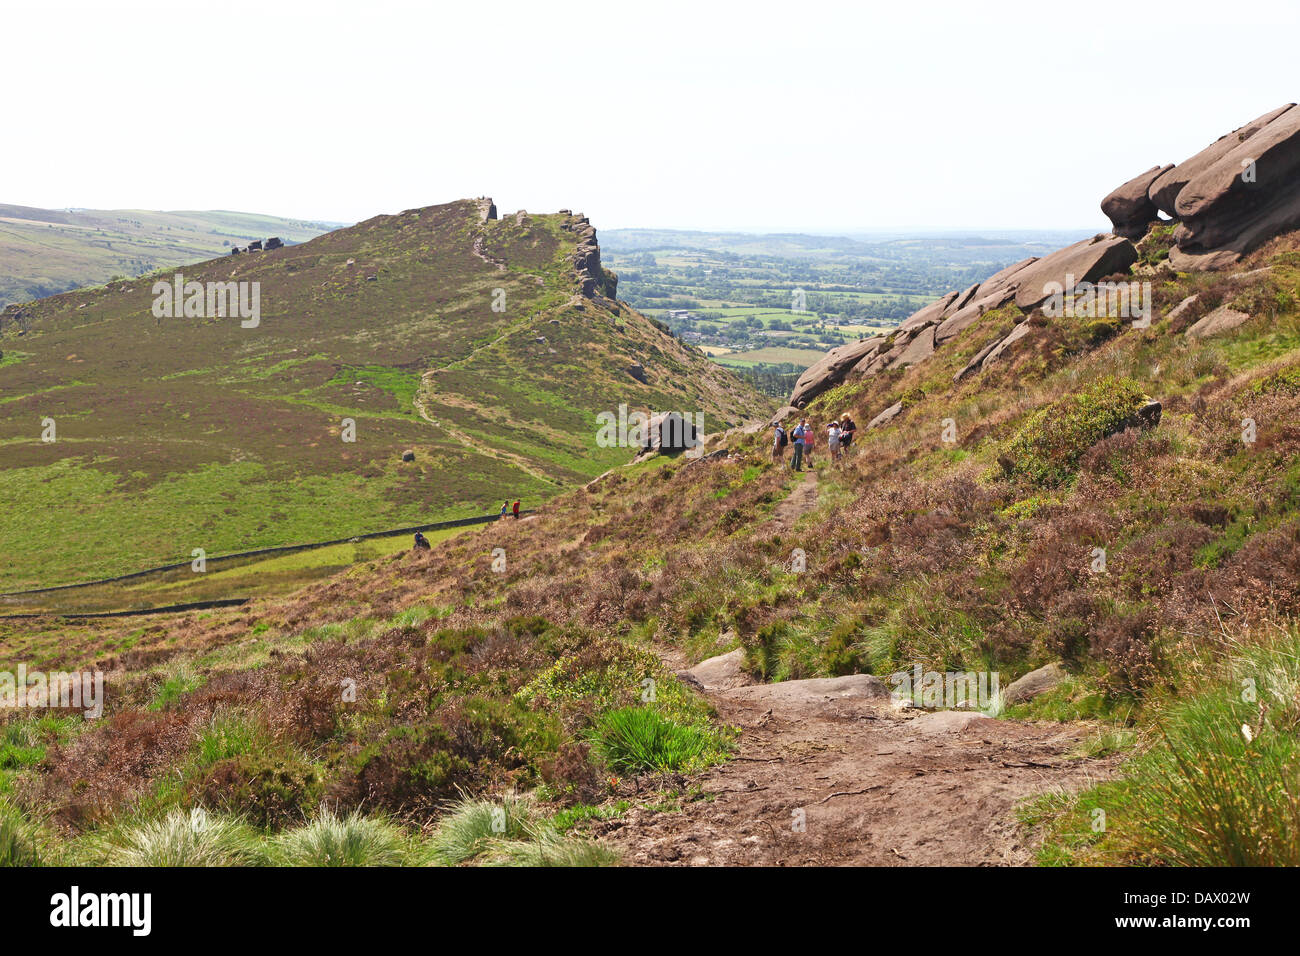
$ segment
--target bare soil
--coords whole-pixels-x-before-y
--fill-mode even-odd
[[[631,810],[623,819],[606,822],[595,833],[621,850],[627,862],[636,865],[1019,865],[1032,863],[1033,845],[1015,818],[1015,805],[1023,799],[1051,789],[1077,789],[1112,773],[1113,759],[1073,759],[1067,753],[1092,732],[1088,725],[1023,723],[954,712],[914,715],[898,712],[888,700],[797,693],[788,685],[774,684],[708,692],[723,721],[742,730],[736,758],[697,779],[704,793],[676,811]]]

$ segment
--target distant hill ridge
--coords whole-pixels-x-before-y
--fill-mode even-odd
[[[0,204],[0,307],[105,282],[113,278],[129,278],[159,268],[196,262],[226,253],[233,246],[246,245],[250,241],[276,236],[290,244],[302,242],[342,225],[233,211],[158,211],[136,210],[46,209],[14,204]]]
[[[184,559],[199,546],[212,554],[495,512],[507,496],[529,507],[629,459],[634,450],[598,444],[597,414],[632,409],[702,413],[710,432],[770,413],[771,401],[615,298],[618,278],[602,267],[594,228],[582,215],[514,213],[498,219],[491,200],[473,199],[382,215],[295,246],[219,258],[9,307],[0,316],[0,511],[19,518],[0,529],[0,590],[65,583]],[[172,286],[179,271],[187,284],[258,283],[261,319],[254,329],[220,316],[160,318],[153,314],[155,283]],[[48,547],[72,522],[77,532],[61,554]],[[57,441],[41,442],[41,421],[57,422]],[[342,435],[350,420],[356,441]]]

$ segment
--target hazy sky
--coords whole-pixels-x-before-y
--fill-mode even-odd
[[[1153,165],[1182,160],[1220,135],[1299,95],[1296,1],[1020,3],[828,2],[581,2],[478,0],[462,3],[332,2],[2,2],[4,85],[0,201],[47,207],[232,209],[344,222],[472,195],[492,195],[502,210],[583,210],[597,226],[860,232],[891,229],[1106,228],[1096,204],[1112,187]]]

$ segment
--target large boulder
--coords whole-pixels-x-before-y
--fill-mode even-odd
[[[1229,264],[1274,236],[1300,227],[1300,109],[1287,109],[1256,133],[1222,153],[1217,160],[1191,178],[1178,194],[1174,208],[1181,222],[1175,233],[1175,243],[1186,267],[1215,268]]]
[[[1100,234],[1089,239],[1082,240],[1038,260],[1017,274],[1016,305],[1027,311],[1040,305],[1054,293],[1049,285],[1055,284],[1067,293],[1081,282],[1095,282],[1108,275],[1128,271],[1139,257],[1132,242],[1125,238],[1109,234]]]
[[[873,418],[867,425],[867,429],[873,429],[884,425],[900,414],[903,410],[903,403],[899,401],[888,407]]]
[[[804,371],[796,383],[789,400],[789,404],[801,408],[817,396],[841,383],[849,371],[865,357],[878,351],[885,341],[884,336],[876,336],[832,349],[826,356]]]
[[[1222,137],[1205,149],[1157,177],[1150,186],[1149,195],[1160,211],[1171,217],[1177,217],[1176,201],[1183,188],[1194,178],[1211,167],[1227,153],[1284,114],[1291,110],[1293,104],[1288,104],[1263,115],[1250,123]]]
[[[1158,218],[1158,208],[1148,193],[1152,184],[1159,176],[1175,168],[1171,165],[1153,167],[1118,187],[1102,200],[1101,207],[1104,214],[1112,221],[1114,234],[1135,240],[1140,238],[1145,234],[1150,223]]]

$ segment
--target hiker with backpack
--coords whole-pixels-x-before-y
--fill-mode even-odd
[[[414,550],[431,550],[431,546],[429,542],[422,533],[417,531],[414,535]]]
[[[772,451],[772,461],[784,464],[785,450],[789,443],[789,439],[785,429],[781,423],[777,422],[774,427],[774,441]]]
[[[791,434],[794,449],[791,464],[792,471],[801,472],[805,447],[805,440],[809,431],[806,419],[801,421]]]
[[[520,501],[516,500],[513,504],[512,511],[513,518],[517,520],[520,516]]]
[[[804,461],[810,469],[814,467],[812,457],[813,450],[815,442],[815,428],[804,419],[803,426],[805,431],[804,438]]]

